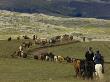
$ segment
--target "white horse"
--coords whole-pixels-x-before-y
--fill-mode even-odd
[[[23,48],[20,44],[19,49],[20,52],[21,50],[22,52]]]
[[[54,61],[57,62],[58,60],[58,56],[54,56]]]
[[[102,64],[97,64],[95,65],[95,69],[96,73],[95,71],[96,79],[103,80],[104,78],[104,76],[102,72],[103,67],[102,69]]]
[[[46,56],[46,61],[49,61],[49,56]]]

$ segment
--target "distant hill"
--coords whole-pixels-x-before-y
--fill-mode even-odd
[[[31,13],[42,13],[50,15],[60,16],[79,17],[91,17],[106,19],[110,19],[110,1],[108,0],[0,0],[0,9],[14,11],[18,12]]]
[[[110,20],[99,19],[91,18],[79,18],[73,17],[75,18],[60,17],[52,16],[43,14],[35,13],[34,14],[24,13],[12,12],[4,10],[0,10],[0,39],[4,39],[5,37],[5,39],[10,36],[14,36],[14,37],[22,35],[31,35],[36,34],[40,37],[51,37],[56,35],[67,34],[76,33],[80,34],[78,33],[89,35],[96,35],[94,36],[103,35],[109,35],[110,33]]]

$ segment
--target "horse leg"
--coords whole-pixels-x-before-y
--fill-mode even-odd
[[[78,73],[76,69],[76,73],[75,77],[78,77]]]
[[[90,79],[93,80],[93,71],[90,75]]]
[[[77,77],[77,76],[78,72],[77,74],[77,69],[75,67],[75,77]]]
[[[104,64],[102,64],[102,73],[104,73]]]
[[[81,72],[79,67],[78,72],[78,77],[82,78],[81,77]]]
[[[80,76],[79,71],[79,69],[77,69],[76,72],[76,77],[78,78]]]

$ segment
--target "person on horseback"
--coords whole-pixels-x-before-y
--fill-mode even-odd
[[[90,48],[89,46],[88,51],[87,50],[85,56],[86,60],[87,61],[93,61],[94,53],[91,46]]]
[[[21,44],[19,47],[19,51],[22,51],[23,50],[23,46]]]
[[[94,59],[95,64],[101,64],[101,55],[99,51],[96,51],[95,55],[93,59]]]
[[[104,73],[104,67],[103,63],[104,65],[104,60],[102,55],[101,54],[99,50],[97,51],[96,52],[94,58],[93,58],[95,63],[95,67],[96,65],[100,65],[101,63],[102,67],[102,73]]]

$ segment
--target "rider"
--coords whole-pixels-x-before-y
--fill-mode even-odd
[[[96,51],[96,53],[94,57],[94,60],[95,64],[101,64],[101,55],[99,51]]]
[[[95,65],[97,64],[101,64],[102,66],[102,73],[104,73],[104,65],[103,67],[104,61],[103,56],[100,55],[102,54],[98,51],[100,50],[96,51],[96,55],[95,53],[94,59]]]
[[[88,65],[87,63],[91,62],[93,64],[91,64],[93,67],[93,72],[95,72],[95,65],[93,60],[94,54],[93,49],[92,51],[92,47],[90,47],[89,46],[88,51],[87,50],[85,54],[86,62],[85,64]]]
[[[21,44],[19,47],[19,51],[22,51],[23,50],[23,46]]]
[[[89,46],[89,48],[85,55],[86,59],[86,61],[93,61],[94,53],[91,46],[90,48]]]

